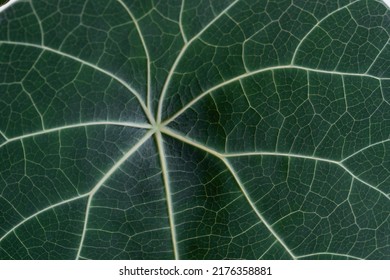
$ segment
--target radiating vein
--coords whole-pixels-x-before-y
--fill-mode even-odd
[[[19,227],[26,222],[39,215],[49,210],[64,204],[66,204],[79,199],[86,197],[88,197],[88,200],[86,208],[86,212],[83,230],[80,245],[77,256],[79,258],[82,246],[85,236],[88,219],[91,202],[94,195],[100,188],[104,183],[132,154],[138,150],[141,145],[147,141],[154,132],[153,129],[147,133],[115,164],[89,192],[73,198],[65,200],[49,206],[37,212],[21,221],[5,234],[0,238],[0,243],[4,239],[11,233]]]
[[[258,217],[260,221],[264,224],[269,231],[282,246],[293,259],[296,259],[296,257],[292,251],[291,251],[283,240],[279,235],[266,220],[264,216],[259,211],[247,192],[243,184],[235,171],[226,158],[222,158],[222,160],[227,168],[234,178],[245,197],[251,207]]]
[[[154,119],[150,112],[147,108],[140,94],[133,88],[127,83],[123,80],[119,78],[112,73],[99,67],[98,66],[83,60],[77,57],[49,47],[42,45],[24,42],[8,41],[0,41],[0,45],[3,44],[16,45],[41,49],[50,52],[69,58],[94,69],[110,77],[115,80],[121,84],[127,89],[135,96],[143,110],[148,119],[149,119],[150,123],[154,123]]]
[[[262,156],[266,155],[271,156],[277,156],[308,159],[315,161],[325,162],[336,165],[340,167],[346,171],[350,176],[359,181],[368,187],[378,192],[390,201],[390,195],[355,175],[352,171],[347,168],[342,162],[329,159],[312,156],[295,154],[291,153],[269,152],[256,151],[235,153],[221,153],[205,146],[185,136],[181,135],[170,128],[164,127],[160,131],[183,142],[203,150],[219,158],[223,159],[231,157],[252,156]]]
[[[0,7],[0,13],[4,11],[8,8],[12,6],[13,5],[18,2],[23,2],[20,0],[9,0],[9,1],[1,6]]]
[[[157,118],[157,123],[161,123],[162,112],[163,102],[165,98],[169,84],[179,62],[186,51],[191,44],[193,42],[198,38],[213,24],[223,15],[230,9],[239,1],[235,0],[216,17],[211,21],[200,31],[192,38],[186,43],[184,45],[176,59],[173,64],[166,79],[163,87],[161,93],[158,105]]]
[[[217,157],[222,158],[236,157],[247,156],[252,156],[269,155],[276,156],[291,157],[308,159],[318,161],[326,162],[335,164],[339,165],[340,162],[324,158],[295,154],[290,153],[270,152],[259,152],[255,151],[251,152],[229,153],[221,153],[202,144],[197,142],[194,140],[182,135],[171,129],[167,127],[165,127],[161,129],[161,133],[162,132],[179,140],[203,150]]]
[[[201,99],[215,91],[225,86],[245,78],[253,76],[264,72],[278,70],[292,69],[296,69],[313,72],[320,73],[335,75],[348,76],[352,76],[365,77],[380,80],[390,80],[389,78],[381,78],[373,75],[361,73],[354,73],[335,71],[331,71],[311,68],[302,66],[292,65],[284,65],[268,67],[256,70],[246,73],[239,75],[233,78],[216,85],[200,94],[195,98],[188,103],[182,108],[170,117],[162,122],[163,125],[167,125],[174,120],[183,113],[189,108],[201,100]]]
[[[120,168],[122,164],[142,146],[150,137],[154,132],[154,130],[151,130],[143,136],[140,140],[125,153],[123,157],[118,160],[105,174],[99,181],[91,190],[87,195],[89,196],[88,201],[86,207],[86,211],[83,229],[80,243],[77,254],[76,259],[79,259],[85,239],[89,217],[90,210],[92,202],[94,196],[107,180]]]
[[[165,189],[167,206],[168,210],[169,220],[171,232],[171,236],[173,248],[174,256],[177,261],[180,257],[177,244],[178,244],[177,240],[175,219],[175,215],[172,200],[172,194],[169,177],[168,168],[165,156],[166,156],[163,142],[162,137],[160,132],[156,132],[155,137],[160,157],[160,161]]]
[[[276,156],[289,157],[296,158],[309,159],[311,160],[325,162],[335,164],[339,166],[340,162],[334,160],[323,158],[312,156],[303,155],[291,153],[271,152],[258,152],[254,151],[252,152],[248,152],[232,153],[228,153],[220,154],[224,157],[232,157],[253,156]]]
[[[252,156],[262,156],[266,155],[271,156],[278,156],[287,157],[300,158],[312,160],[325,162],[337,165],[338,166],[345,170],[350,176],[364,184],[369,187],[378,192],[386,198],[390,200],[389,194],[384,193],[383,191],[367,182],[357,176],[345,166],[342,162],[328,159],[311,156],[308,156],[290,153],[270,152],[243,152],[241,153],[236,153],[222,154],[223,157],[229,157]]]
[[[245,188],[236,174],[233,168],[225,157],[221,154],[215,151],[210,150],[202,145],[189,140],[184,137],[177,134],[171,130],[165,129],[160,130],[168,135],[173,137],[202,150],[208,153],[212,154],[221,160],[225,165],[234,178],[238,185],[241,191],[251,207],[259,219],[267,228],[270,232],[278,241],[285,249],[290,255],[294,259],[296,259],[295,255],[291,251],[284,242],[268,223],[263,216],[258,210],[254,203],[249,196]]]
[[[26,222],[39,215],[51,209],[53,209],[61,205],[63,205],[71,202],[88,196],[88,194],[84,194],[70,199],[65,200],[49,206],[41,210],[26,218],[13,227],[13,228],[6,233],[0,238],[0,242],[4,239],[11,233]]]
[[[200,149],[208,153],[213,155],[223,161],[236,180],[250,204],[260,219],[282,245],[293,258],[297,258],[288,248],[273,230],[271,225],[269,225],[250,199],[245,190],[243,185],[240,181],[232,167],[229,163],[227,159],[230,157],[251,156],[256,156],[254,155],[262,156],[267,155],[274,156],[278,156],[300,158],[318,161],[326,162],[331,164],[335,164],[343,169],[354,179],[359,181],[368,187],[378,192],[386,198],[390,200],[389,195],[385,193],[376,187],[358,177],[345,166],[341,162],[323,158],[295,154],[274,152],[249,152],[224,154],[207,147],[200,143],[181,135],[169,128],[164,127],[161,128],[161,132],[166,134],[183,142],[190,145]]]
[[[41,135],[59,131],[75,128],[85,127],[92,126],[110,126],[108,125],[116,126],[120,126],[138,128],[150,129],[152,125],[146,124],[135,123],[127,122],[123,122],[103,121],[99,121],[95,122],[89,122],[77,124],[67,125],[39,131],[11,138],[7,138],[4,136],[6,139],[5,143],[0,144],[0,148],[3,146],[7,145],[8,143],[27,138],[29,138]]]
[[[198,143],[195,141],[177,133],[171,129],[166,127],[162,127],[160,130],[161,132],[165,134],[181,141],[195,147],[207,152],[208,153],[213,155],[216,157],[221,158],[222,156],[222,154],[212,149],[207,147],[200,143]]]
[[[124,8],[128,14],[135,25],[136,28],[146,55],[147,61],[147,107],[149,112],[151,112],[151,73],[150,66],[151,62],[149,52],[146,44],[140,27],[135,17],[129,8],[124,4],[122,0],[118,0],[118,1]],[[155,122],[153,115],[153,114],[150,113],[150,120],[153,125]]]

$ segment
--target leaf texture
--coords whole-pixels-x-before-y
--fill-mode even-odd
[[[107,1],[21,0],[0,13],[0,259],[390,259],[390,12],[382,2],[370,0],[306,1],[284,0],[237,0],[221,1],[199,0],[111,0]]]

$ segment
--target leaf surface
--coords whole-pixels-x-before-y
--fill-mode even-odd
[[[128,0],[86,1],[21,0],[0,13],[0,259],[390,259],[390,253],[390,12],[382,2],[371,0],[308,1],[206,0],[132,1]]]

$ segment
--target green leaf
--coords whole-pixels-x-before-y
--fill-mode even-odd
[[[245,0],[214,1],[208,0],[111,0],[87,1],[21,0],[0,13],[0,259],[390,259],[390,11],[381,1],[341,0],[337,1]]]

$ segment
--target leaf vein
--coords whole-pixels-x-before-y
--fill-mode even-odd
[[[153,123],[153,117],[150,112],[147,108],[139,93],[127,83],[121,79],[117,77],[112,73],[93,64],[83,60],[79,58],[64,52],[45,46],[31,43],[11,41],[0,41],[0,44],[16,45],[41,49],[50,52],[69,58],[94,69],[106,75],[115,80],[121,84],[127,89],[135,96],[142,108],[150,122]]]

